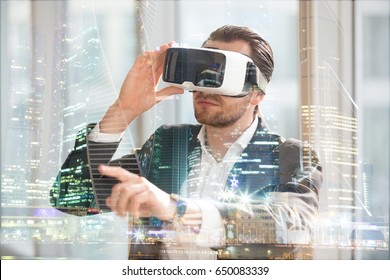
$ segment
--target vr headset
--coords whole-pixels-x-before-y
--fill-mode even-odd
[[[216,49],[200,48],[190,48],[172,47],[167,50],[163,73],[163,81],[171,85],[190,91],[197,91],[236,97],[244,96],[254,89],[261,89],[264,93],[268,82],[258,68],[249,57],[237,52]]]

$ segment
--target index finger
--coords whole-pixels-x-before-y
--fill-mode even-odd
[[[166,51],[176,43],[174,42],[173,41],[166,44],[159,46],[156,50],[151,53],[153,62],[153,66],[156,70],[157,69],[163,64],[165,57]]]
[[[118,180],[121,182],[123,182],[132,179],[138,178],[139,176],[128,171],[120,167],[101,165],[98,168],[99,172],[103,175],[116,178]]]

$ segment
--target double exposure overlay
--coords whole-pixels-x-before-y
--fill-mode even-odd
[[[388,1],[162,1],[156,0],[86,1],[1,1],[1,142],[1,258],[7,259],[283,259],[390,259],[389,246],[389,138],[390,134],[389,65],[389,30],[390,6]],[[208,150],[206,131],[197,123],[200,116],[193,104],[197,93],[187,92],[166,98],[138,117],[127,127],[119,142],[96,141],[88,136],[118,96],[123,81],[138,55],[168,42],[184,47],[201,47],[212,31],[226,24],[248,26],[258,32],[272,45],[275,65],[274,72],[256,116],[253,134],[240,155],[219,157]],[[219,211],[218,223],[209,228],[198,224],[198,215],[185,217],[184,221],[164,221],[155,217],[139,218],[117,216],[105,203],[116,180],[98,173],[99,164],[109,164],[122,167],[145,178],[168,194],[178,194],[182,199],[203,200]],[[225,114],[231,117],[240,113],[241,107],[235,107]],[[217,169],[214,160],[224,168]],[[214,215],[212,210],[201,215]],[[167,85],[160,81],[158,89]]]

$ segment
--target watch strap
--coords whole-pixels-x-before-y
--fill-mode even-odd
[[[187,207],[187,203],[186,201],[181,199],[179,195],[175,194],[171,194],[170,196],[171,200],[175,203],[176,207],[176,212],[175,214],[176,218],[181,218],[185,215]]]

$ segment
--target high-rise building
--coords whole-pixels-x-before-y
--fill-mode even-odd
[[[324,180],[320,196],[320,204],[324,211],[351,214],[361,213],[363,208],[358,181],[358,146],[357,107],[351,89],[351,80],[346,69],[351,69],[351,53],[346,51],[349,43],[348,37],[343,37],[345,30],[341,30],[340,23],[334,19],[331,10],[345,9],[351,11],[347,3],[332,4],[330,8],[328,3],[307,3],[301,5],[301,18],[300,22],[301,42],[300,48],[301,56],[301,124],[302,140],[313,148],[318,153],[320,161],[323,167]],[[348,21],[351,17],[345,17],[346,28],[350,26]],[[321,17],[315,16],[319,9],[323,12]]]
[[[362,183],[361,182],[362,188],[362,200],[368,211],[372,212],[372,194],[371,196],[372,188],[372,179],[374,172],[374,168],[373,164],[367,162],[363,162],[362,164],[361,162],[362,174],[362,179],[361,177]]]

